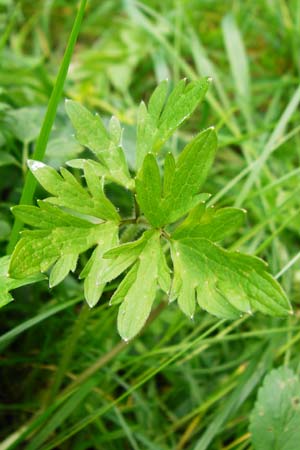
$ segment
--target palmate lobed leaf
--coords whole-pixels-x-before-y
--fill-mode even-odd
[[[118,245],[118,226],[113,222],[96,224],[82,218],[76,217],[45,201],[38,201],[39,207],[31,206],[18,206],[13,208],[14,214],[25,223],[37,229],[23,232],[22,236],[15,249],[10,263],[9,272],[11,276],[17,279],[32,275],[38,272],[44,272],[53,266],[50,275],[49,284],[51,288],[61,282],[70,272],[75,270],[79,255],[97,244],[98,258],[97,263],[99,268],[102,255],[112,245]],[[100,296],[104,286],[99,289],[95,283],[95,289],[89,289],[89,284],[95,269],[93,264],[88,264],[85,277],[85,291],[87,300],[90,306],[94,306]],[[104,260],[102,264],[107,264]]]
[[[137,200],[142,211],[153,227],[161,227],[167,224],[174,222],[183,216],[199,203],[202,199],[200,189],[207,176],[214,159],[217,146],[217,142],[216,133],[212,127],[202,132],[187,145],[179,156],[176,162],[173,162],[172,157],[168,156],[166,159],[166,181],[163,187],[157,162],[153,154],[147,154],[144,160],[142,167],[137,176],[136,182]]]
[[[105,224],[98,224],[87,227],[76,227],[72,226],[66,227],[54,227],[50,229],[24,231],[20,240],[16,246],[11,261],[9,271],[10,276],[17,279],[32,275],[38,272],[44,272],[48,269],[62,257],[66,264],[67,260],[70,265],[69,269],[65,275],[66,276],[70,270],[74,270],[79,255],[98,243],[102,236]],[[69,260],[65,259],[68,255]]]
[[[137,128],[137,165],[139,169],[135,181],[131,178],[121,145],[122,130],[118,121],[113,117],[107,130],[100,119],[75,102],[68,102],[66,107],[80,142],[94,152],[98,161],[79,159],[68,162],[70,166],[82,170],[85,182],[84,186],[65,167],[58,172],[38,161],[30,161],[29,166],[34,176],[52,196],[34,206],[17,206],[12,211],[22,222],[36,229],[23,232],[10,261],[9,272],[17,284],[39,272],[50,270],[49,284],[54,287],[76,268],[79,255],[92,248],[91,256],[81,271],[80,278],[84,280],[84,293],[90,308],[97,304],[106,284],[123,274],[123,278],[110,300],[110,304],[119,305],[118,330],[123,339],[129,340],[138,334],[149,316],[158,288],[165,292],[170,301],[177,300],[179,308],[189,317],[194,317],[196,304],[217,317],[231,319],[256,310],[273,315],[285,315],[291,312],[288,300],[280,286],[268,272],[262,260],[235,252],[228,252],[216,244],[239,230],[243,223],[245,213],[242,209],[228,207],[219,209],[207,207],[205,203],[211,194],[199,193],[214,160],[218,139],[213,128],[202,131],[187,145],[176,159],[169,152],[165,157],[162,176],[156,156],[162,146],[180,124],[191,114],[206,92],[209,80],[201,80],[188,84],[183,79],[168,96],[167,82],[161,83],[150,98],[148,108],[142,103],[140,107]],[[106,197],[104,183],[114,181],[135,193],[137,202],[136,215],[124,221],[111,201]],[[130,235],[130,226],[143,233],[136,241],[119,244],[119,226],[123,229],[122,238]],[[169,268],[169,250],[171,248],[171,263]],[[7,282],[3,290],[7,298]]]
[[[38,161],[29,161],[28,164],[30,169],[43,188],[54,196],[47,198],[47,201],[56,205],[67,208],[81,214],[104,220],[119,221],[120,217],[115,207],[107,198],[104,193],[104,182],[102,178],[101,182],[93,165],[88,162],[84,167],[84,174],[87,184],[88,190],[84,188],[70,172],[63,168],[61,170],[61,175],[53,168]]]
[[[168,84],[166,80],[162,82],[155,90],[150,98],[148,107],[142,102],[139,108],[137,126],[137,146],[136,150],[137,164],[138,170],[142,165],[146,154],[150,152],[156,154],[159,152],[163,145],[180,125],[193,113],[195,109],[203,99],[208,89],[211,80],[208,78],[202,78],[187,84],[185,79],[180,81],[174,88],[167,99]]]
[[[238,317],[240,313],[251,313],[257,310],[267,314],[281,316],[292,312],[290,304],[284,292],[277,281],[267,272],[265,263],[258,258],[236,252],[229,252],[210,241],[202,238],[185,238],[178,240],[174,240],[171,245],[176,278],[178,279],[176,296],[179,298],[185,288],[184,282],[193,287],[193,297],[196,293],[199,306],[217,317],[232,319]],[[186,304],[192,301],[186,296],[184,302]],[[182,310],[190,310],[185,305]]]
[[[134,183],[130,176],[124,153],[121,144],[122,130],[119,122],[116,117],[112,117],[109,125],[109,129],[107,130],[98,115],[94,115],[79,103],[67,99],[65,106],[66,111],[76,132],[76,138],[81,144],[92,150],[98,159],[107,177],[113,181],[124,186],[129,189],[134,187]]]

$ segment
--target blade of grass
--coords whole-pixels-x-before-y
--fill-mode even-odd
[[[259,158],[255,162],[250,174],[243,187],[240,193],[235,202],[235,206],[239,206],[243,204],[249,193],[252,187],[258,178],[258,177],[268,158],[272,152],[274,147],[279,140],[282,136],[293,114],[298,106],[300,102],[300,85],[294,93],[291,99],[283,113],[280,118],[273,132],[269,138]]]
[[[80,29],[87,1],[88,0],[81,0],[79,5],[78,10],[62,61],[49,101],[47,109],[39,135],[36,144],[32,159],[42,161],[44,157],[50,133],[55,119],[57,108],[63,92],[64,85],[71,59],[77,39]],[[28,170],[20,201],[20,204],[28,204],[32,203],[33,197],[37,183],[31,172]],[[9,254],[13,251],[14,247],[18,240],[18,236],[23,224],[20,220],[16,219],[13,226],[9,242],[7,248],[7,253]]]
[[[27,330],[43,321],[52,316],[70,307],[83,300],[83,296],[81,295],[77,297],[62,304],[57,305],[53,307],[49,308],[49,310],[42,312],[24,322],[7,332],[0,336],[0,348],[3,349],[3,345],[8,344],[11,340],[15,338]]]
[[[251,109],[251,88],[249,68],[247,56],[243,40],[239,29],[232,15],[227,13],[222,22],[222,26],[225,45],[228,56],[233,77],[235,84],[236,100],[243,114],[247,124],[248,129],[252,131],[253,127]]]
[[[85,323],[89,316],[90,310],[87,304],[84,304],[81,309],[76,321],[75,321],[71,332],[69,336],[65,345],[61,359],[56,372],[54,378],[52,385],[48,391],[46,396],[45,403],[46,407],[51,404],[59,389],[63,380],[68,367],[73,355],[80,336]]]
[[[46,446],[44,450],[50,450],[58,447],[62,443],[72,436],[76,434],[87,426],[92,423],[99,417],[111,409],[120,402],[126,398],[152,378],[158,373],[162,371],[166,367],[172,363],[176,360],[184,353],[190,349],[188,345],[187,347],[171,357],[166,359],[160,364],[156,367],[149,370],[144,373],[139,377],[134,385],[123,394],[116,399],[112,402],[95,411],[85,418],[81,420],[64,432],[59,435],[51,442]],[[223,324],[223,320],[219,321],[200,336],[198,337],[197,342],[198,343],[208,335],[212,333]],[[196,345],[193,341],[190,345]]]
[[[98,379],[90,379],[77,390],[64,404],[51,418],[41,429],[41,431],[32,439],[30,443],[26,448],[29,450],[34,450],[38,449],[43,442],[47,439],[58,426],[64,422],[67,418],[74,410],[84,399],[91,391],[97,383]]]
[[[215,416],[206,430],[196,444],[193,450],[206,450],[214,439],[219,433],[225,422],[243,403],[248,397],[260,381],[267,370],[271,365],[272,357],[272,351],[269,345],[260,358],[253,359],[249,364],[245,372],[241,376],[239,384],[237,388],[225,403],[223,403],[221,411],[217,414]]]

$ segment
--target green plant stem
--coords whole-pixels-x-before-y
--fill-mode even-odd
[[[28,157],[29,148],[29,144],[28,142],[24,142],[23,146],[22,157],[22,167],[23,175],[26,176],[27,171],[27,167],[26,165]]]
[[[57,393],[63,381],[73,355],[84,325],[88,317],[90,312],[90,308],[85,304],[82,308],[74,324],[70,335],[65,344],[64,350],[61,359],[54,377],[53,383],[47,394],[45,402],[45,407],[47,407],[51,404]]]
[[[32,159],[39,160],[43,160],[52,127],[55,119],[57,108],[63,92],[64,85],[71,59],[80,29],[84,13],[87,0],[81,0],[79,6],[78,10],[69,39],[58,74],[57,78],[50,97],[47,109],[39,135],[36,144]],[[30,171],[28,171],[26,177],[20,201],[19,204],[31,204],[32,202],[37,182]],[[20,220],[16,219],[13,226],[10,238],[7,248],[7,253],[11,254],[18,240],[19,233],[23,225]]]

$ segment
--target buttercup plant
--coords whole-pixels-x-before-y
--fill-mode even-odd
[[[130,340],[140,331],[148,317],[159,290],[164,292],[170,302],[177,301],[179,307],[189,318],[194,316],[196,305],[217,317],[231,319],[256,311],[275,316],[282,316],[291,312],[289,301],[279,284],[267,270],[266,263],[259,258],[221,248],[220,242],[237,231],[244,222],[245,211],[234,207],[214,208],[207,206],[208,194],[199,192],[214,160],[217,147],[217,137],[214,128],[206,129],[193,138],[176,159],[171,153],[167,153],[160,169],[158,156],[164,145],[174,132],[192,113],[204,97],[210,83],[208,78],[193,82],[180,81],[169,94],[167,80],[160,83],[151,96],[147,107],[142,101],[138,112],[136,150],[136,175],[131,174],[122,147],[122,129],[118,120],[114,117],[110,120],[107,130],[99,117],[73,101],[66,101],[66,110],[74,127],[78,141],[93,152],[96,159],[80,159],[69,161],[68,166],[81,170],[84,177],[84,185],[66,168],[61,168],[59,172],[39,161],[29,161],[28,165],[38,182],[52,196],[38,202],[38,206],[14,206],[13,214],[32,229],[24,230],[10,260],[9,275],[11,279],[25,279],[50,270],[49,285],[54,287],[77,268],[79,255],[91,249],[92,253],[78,276],[84,280],[84,293],[87,302],[91,308],[98,303],[106,284],[124,274],[110,301],[110,305],[119,305],[118,330],[124,340]],[[134,211],[132,217],[124,217],[105,193],[105,186],[113,182],[127,190],[134,199]]]

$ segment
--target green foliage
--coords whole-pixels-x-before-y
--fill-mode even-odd
[[[186,80],[181,80],[173,90],[166,100],[168,85],[167,81],[163,81],[156,89],[150,98],[148,107],[142,102],[139,109],[137,127],[137,145],[136,149],[137,165],[138,169],[142,165],[145,157],[148,152],[157,154],[163,145],[174,132],[193,112],[197,106],[203,99],[210,83],[210,79],[204,79],[186,84]]]
[[[209,196],[200,192],[213,162],[217,147],[217,138],[213,127],[202,131],[187,144],[177,158],[168,152],[163,163],[164,172],[162,177],[157,155],[162,146],[184,120],[190,116],[207,91],[209,80],[203,79],[187,84],[185,80],[179,82],[167,98],[168,84],[162,81],[150,98],[148,108],[142,103],[139,113],[137,128],[137,174],[135,179],[131,178],[121,141],[122,131],[118,121],[112,118],[107,130],[98,116],[94,116],[80,104],[69,101],[65,106],[76,132],[77,138],[81,144],[93,151],[98,161],[76,160],[69,165],[82,169],[84,184],[67,169],[56,170],[38,161],[28,161],[29,168],[42,187],[52,195],[34,206],[19,206],[12,208],[16,218],[35,229],[24,231],[12,255],[9,272],[11,277],[21,279],[50,269],[49,282],[51,287],[61,282],[69,273],[76,270],[79,255],[92,248],[93,252],[81,271],[80,278],[84,279],[84,294],[90,307],[97,305],[106,284],[125,273],[109,304],[120,304],[118,316],[118,330],[124,340],[129,341],[140,331],[149,316],[159,287],[171,301],[177,299],[179,308],[189,317],[194,317],[196,301],[201,308],[220,318],[234,319],[244,312],[250,314],[257,310],[270,315],[284,315],[291,311],[289,302],[277,281],[267,272],[265,263],[258,258],[222,249],[217,243],[235,233],[243,225],[244,211],[236,208],[208,208],[205,203]],[[112,182],[118,183],[137,198],[134,217],[124,219],[106,195],[105,189]],[[136,224],[140,236],[137,240],[119,244],[119,229],[126,229],[128,221]]]
[[[118,308],[136,277],[138,257],[121,273],[104,287],[100,302],[92,309],[85,302],[83,270],[98,245],[80,255],[75,272],[49,292],[46,282],[23,287],[11,292],[16,300],[1,309],[1,423],[0,442],[3,449],[32,448],[48,450],[59,448],[120,450],[126,448],[151,450],[182,449],[206,450],[225,448],[243,450],[252,448],[248,422],[258,387],[270,369],[284,365],[299,373],[299,322],[300,288],[299,139],[300,1],[278,2],[269,0],[224,2],[215,1],[105,1],[88,2],[74,55],[63,89],[63,96],[81,103],[91,111],[99,111],[106,129],[111,115],[118,117],[124,129],[121,145],[127,158],[132,179],[135,175],[137,100],[143,98],[147,103],[153,86],[167,78],[174,84],[181,76],[197,82],[201,76],[213,77],[213,83],[203,104],[174,136],[156,153],[163,189],[168,190],[178,153],[201,131],[215,123],[219,141],[217,157],[201,190],[213,193],[213,199],[198,205],[177,222],[164,227],[158,271],[158,284],[161,288],[153,306],[154,314],[140,337],[125,343],[120,341],[115,327]],[[0,0],[0,15],[0,251],[3,256],[11,235],[10,254],[20,236],[11,232],[14,218],[10,210],[27,188],[25,181],[27,156],[58,169],[68,161],[77,180],[86,188],[83,170],[89,153],[73,136],[72,126],[62,104],[55,110],[49,96],[54,84],[63,86],[58,71],[78,7],[78,1],[54,1]],[[226,321],[217,319],[196,307],[193,321],[187,319],[174,301],[169,307],[159,301],[170,298],[170,281],[176,293],[173,262],[169,253],[169,235],[175,241],[197,236],[200,231],[203,238],[229,249],[263,257],[293,303],[296,314],[280,319],[259,314]],[[106,167],[93,153],[91,163],[100,181],[104,177],[106,195],[118,209],[120,243],[139,240],[147,228],[145,217],[135,207],[139,220],[135,221],[133,189],[129,192],[117,181],[112,180]],[[51,132],[49,139],[43,134],[45,154],[34,155],[36,140],[49,101],[49,110],[55,111],[54,125],[48,113],[44,120]],[[226,222],[232,224],[232,230],[224,237],[221,219],[225,205],[247,208],[247,215],[226,215]],[[90,295],[98,296],[91,276]],[[62,95],[56,90],[53,103],[59,103]],[[37,198],[45,198],[45,192],[38,186]],[[193,222],[197,223],[186,236],[185,229]],[[165,106],[163,83],[159,96]],[[10,282],[5,269],[1,282]],[[87,216],[71,211],[85,221]],[[10,279],[12,283],[22,283],[22,279]],[[206,228],[205,220],[216,224]],[[146,145],[153,136],[140,141]],[[32,194],[24,203],[32,204]],[[102,220],[89,216],[89,222]],[[221,237],[213,233],[220,228]]]
[[[250,428],[252,444],[255,450],[294,450],[299,447],[300,437],[300,384],[299,377],[290,369],[286,367],[281,367],[271,371],[265,378],[263,384],[258,393],[258,398],[250,418]]]
[[[127,188],[133,188],[133,182],[130,177],[125,158],[122,148],[120,144],[121,140],[122,130],[119,121],[113,116],[110,122],[108,132],[98,115],[94,115],[81,105],[73,101],[68,100],[66,103],[66,110],[76,131],[76,137],[81,144],[92,150],[95,155],[98,159],[99,163],[107,178],[115,182],[123,185]]]
[[[175,222],[188,212],[202,200],[202,196],[199,192],[201,186],[205,180],[214,158],[217,145],[216,135],[214,129],[209,129],[202,132],[186,146],[178,158],[175,164],[172,161],[171,157],[168,157],[167,164],[166,179],[163,194],[158,165],[155,158],[151,153],[146,155],[141,169],[138,173],[136,182],[137,198],[142,210],[153,227],[161,227],[169,223]]]
[[[41,280],[45,277],[41,274],[37,274],[27,277],[23,275],[21,280],[14,279],[8,275],[8,271],[10,262],[10,256],[5,256],[0,258],[0,308],[13,300],[13,299],[9,291],[25,285],[30,284]]]

